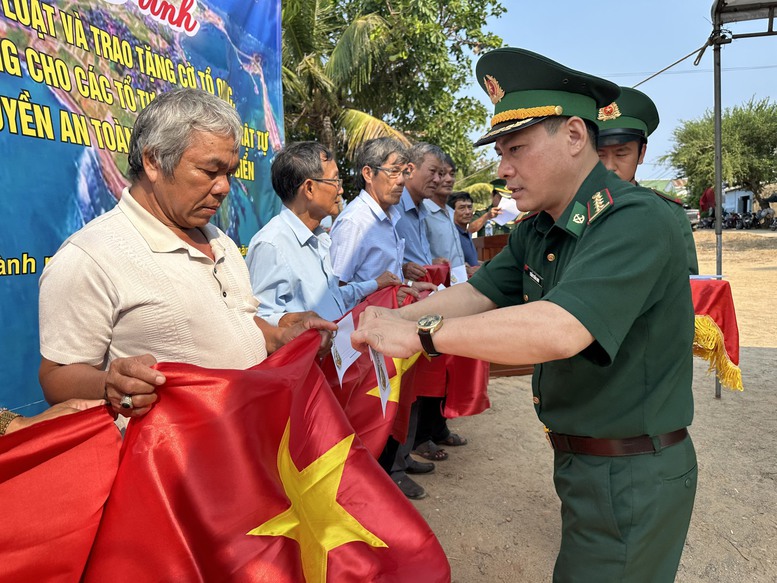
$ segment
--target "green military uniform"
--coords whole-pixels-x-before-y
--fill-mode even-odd
[[[599,147],[633,141],[647,144],[647,138],[659,125],[659,116],[656,106],[648,96],[633,88],[621,87],[621,93],[615,102],[600,109],[597,115],[597,122],[599,129],[598,143]],[[689,273],[693,275],[698,274],[698,264],[693,231],[681,201],[657,190],[649,189],[665,200],[680,226],[683,233],[684,246],[687,252]],[[662,236],[659,232],[653,236]]]
[[[490,182],[492,189],[492,197],[496,194],[500,194],[500,196],[508,198],[510,197],[511,193],[506,187],[506,181],[502,179],[495,179]],[[493,235],[505,234],[509,234],[515,225],[515,221],[510,222],[503,225],[493,222]],[[483,210],[477,211],[473,214],[473,220],[477,219],[491,210],[495,206],[491,204]],[[485,224],[477,232],[477,237],[485,237]]]
[[[554,582],[581,581],[673,582],[687,533],[695,494],[697,470],[695,454],[690,437],[663,448],[659,436],[687,427],[692,419],[692,346],[694,319],[683,236],[668,206],[656,196],[645,196],[644,190],[619,179],[599,162],[590,173],[557,221],[544,211],[527,216],[513,230],[507,247],[473,276],[469,283],[501,308],[540,300],[555,303],[576,318],[594,336],[594,342],[575,357],[536,365],[532,384],[536,413],[552,434],[621,440],[646,435],[656,451],[613,458],[613,454],[590,455],[555,449],[554,482],[562,504],[562,541],[554,572]],[[592,121],[597,113],[592,105],[566,98],[565,91],[580,91],[599,105],[613,101],[608,82],[579,73],[521,49],[502,49],[486,54],[478,64],[478,78],[500,111],[498,96],[510,98],[497,122],[480,144],[537,121],[515,117],[514,111],[546,112],[542,102]],[[522,83],[560,91],[527,91],[529,102],[521,104]]]
[[[683,236],[683,240],[688,261],[689,275],[697,275],[699,272],[697,254],[693,230],[684,207],[682,201],[658,190],[654,189],[649,189],[662,199],[667,202],[671,212],[680,226]]]

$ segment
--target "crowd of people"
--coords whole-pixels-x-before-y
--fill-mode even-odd
[[[388,136],[365,142],[354,155],[357,192],[342,210],[343,182],[335,154],[316,142],[290,143],[274,157],[270,177],[283,209],[251,239],[245,261],[234,242],[210,222],[227,196],[238,161],[242,124],[233,107],[201,90],[180,89],[159,95],[137,117],[129,149],[129,185],[116,207],[68,238],[46,267],[40,279],[40,382],[48,402],[56,404],[43,419],[107,402],[123,418],[148,413],[166,379],[152,367],[159,360],[219,368],[249,368],[308,329],[318,329],[325,350],[336,321],[370,293],[396,285],[398,302],[436,292],[397,310],[368,307],[352,340],[361,351],[370,346],[387,356],[452,354],[505,364],[534,364],[533,401],[555,452],[554,482],[562,504],[562,540],[553,580],[670,581],[674,578],[691,515],[696,483],[696,456],[686,428],[692,419],[691,376],[692,308],[687,274],[698,269],[690,229],[681,206],[636,184],[635,174],[659,115],[648,97],[526,51],[508,48],[488,52],[479,62],[476,76],[496,107],[491,128],[476,145],[494,144],[500,161],[491,204],[475,217],[471,195],[453,189],[457,164],[435,144],[418,143],[408,147]],[[381,462],[405,497],[426,497],[425,488],[409,476],[430,472],[468,439],[449,430],[440,397],[421,397],[412,406],[407,441],[387,443]],[[507,247],[492,261],[480,264],[471,237],[482,236],[489,232],[511,232]],[[502,197],[512,197],[526,216],[507,228],[493,224]],[[446,264],[457,284],[441,291],[425,280],[430,265]],[[4,413],[2,430],[10,432],[32,422]],[[335,217],[329,233],[321,226],[326,217]]]

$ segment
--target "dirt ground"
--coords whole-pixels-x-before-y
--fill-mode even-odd
[[[773,303],[777,285],[777,232],[723,231],[723,274],[731,283],[739,325],[744,393],[722,389],[722,399],[714,399],[714,379],[707,371],[707,363],[695,357],[694,375],[695,417],[691,430],[699,461],[699,484],[691,526],[676,581],[683,583],[777,583],[777,328]],[[559,503],[552,485],[552,455],[532,406],[530,377],[494,378],[488,386],[493,408],[478,416],[453,420],[448,425],[471,441],[466,447],[449,448],[450,458],[437,464],[436,473],[417,477],[430,496],[415,503],[440,540],[450,561],[454,583],[550,581],[560,538]],[[695,233],[701,274],[715,274],[715,232],[708,230]]]

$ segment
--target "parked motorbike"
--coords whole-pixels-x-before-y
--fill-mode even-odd
[[[722,229],[728,229],[737,228],[737,222],[741,220],[741,216],[735,212],[724,212],[722,219]]]
[[[741,215],[741,218],[737,222],[736,229],[752,229],[754,222],[754,214],[751,212],[746,212]]]
[[[771,226],[777,217],[775,217],[775,213],[774,209],[770,208],[764,208],[766,209],[761,209],[754,214],[754,219],[753,228],[771,228]]]

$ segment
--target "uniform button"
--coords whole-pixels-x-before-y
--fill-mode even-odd
[[[685,481],[685,485],[686,487],[690,487],[692,483],[692,482],[691,478],[687,478]]]
[[[528,294],[524,294],[523,299],[526,302],[528,302],[529,298]]]
[[[546,258],[547,258],[548,261],[551,262],[555,261],[556,257],[555,254],[551,253],[549,253]]]
[[[218,269],[214,268],[213,273],[216,274],[217,274],[217,270]]]
[[[540,402],[539,398],[535,396],[533,398],[533,403],[536,405],[538,405]]]
[[[225,290],[222,294],[223,297],[227,297],[227,293]]]

